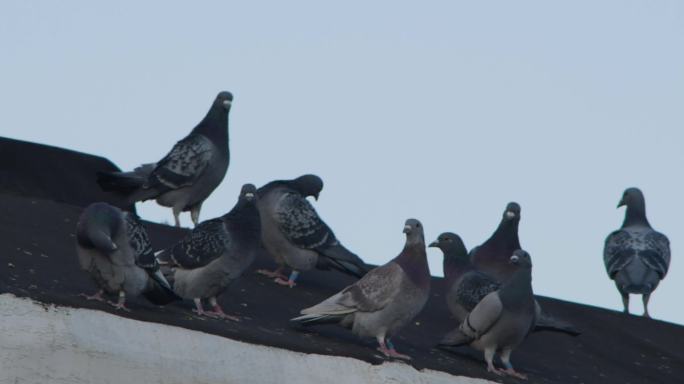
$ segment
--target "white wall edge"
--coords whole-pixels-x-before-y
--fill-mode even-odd
[[[302,353],[283,349],[246,343],[183,328],[128,319],[101,311],[48,305],[3,293],[0,297],[0,383],[17,384],[79,384],[86,383],[109,384],[119,383],[134,384],[142,383],[177,384],[232,383],[279,383],[317,384],[332,382],[336,384],[389,383],[484,384],[492,381],[453,375],[427,369],[419,371],[403,363],[389,362],[379,365],[373,365],[353,358]]]

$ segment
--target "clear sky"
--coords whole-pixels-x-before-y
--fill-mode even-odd
[[[306,1],[203,2],[137,1],[102,2],[5,1],[0,4],[0,135],[55,145],[105,156],[124,169],[159,159],[203,117],[218,90],[230,90],[235,96],[230,118],[232,162],[225,180],[203,206],[202,219],[219,216],[234,206],[240,186],[317,172],[326,184],[316,207],[344,244],[372,263],[383,263],[396,255],[404,244],[403,221],[410,216],[423,220],[428,242],[447,229],[461,235],[469,248],[483,242],[494,230],[508,201],[522,204],[521,243],[533,256],[535,293],[620,310],[620,296],[605,272],[601,255],[606,234],[620,226],[624,212],[615,208],[625,187],[639,186],[645,193],[650,224],[670,237],[673,257],[670,272],[651,298],[652,316],[683,324],[684,264],[680,256],[684,237],[681,221],[684,109],[684,3],[677,1],[538,1],[332,2]],[[146,202],[140,213],[149,220],[172,222],[171,211]],[[441,276],[441,252],[430,248],[431,272]],[[642,313],[640,298],[632,297],[632,311]]]

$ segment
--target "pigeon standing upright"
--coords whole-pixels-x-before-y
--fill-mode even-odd
[[[609,277],[614,280],[618,290],[622,297],[625,313],[629,313],[629,294],[642,294],[645,317],[650,317],[648,310],[648,304],[650,296],[667,273],[670,262],[670,249],[668,237],[654,230],[646,218],[645,201],[643,194],[638,188],[628,188],[624,193],[617,207],[627,206],[624,221],[620,229],[611,233],[606,239],[604,250],[604,262]]]
[[[439,235],[437,239],[428,246],[439,248],[444,254],[443,269],[446,286],[446,299],[449,310],[458,322],[462,322],[470,311],[488,294],[499,289],[500,285],[497,281],[487,274],[476,270],[470,261],[468,253],[462,240],[457,234],[446,232]]]
[[[226,174],[229,163],[228,130],[228,116],[233,98],[231,93],[223,91],[218,94],[204,119],[194,128],[190,134],[178,142],[165,157],[156,163],[143,165],[130,172],[98,172],[98,182],[103,190],[119,192],[127,196],[129,204],[156,198],[157,203],[163,206],[172,208],[176,226],[180,227],[179,212],[190,210],[194,226],[198,223],[201,206],[204,201],[222,181]]]
[[[338,323],[344,327],[351,328],[352,332],[361,337],[375,337],[379,345],[379,350],[388,357],[404,359],[410,359],[409,356],[398,353],[392,343],[391,338],[420,312],[426,303],[429,295],[431,278],[428,266],[422,225],[417,219],[408,219],[405,224],[406,243],[401,253],[387,264],[373,269],[357,282],[347,287],[340,292],[314,306],[300,311],[304,315],[291,320],[304,325],[320,323]]]
[[[335,269],[361,278],[367,271],[365,263],[356,255],[344,247],[335,236],[333,232],[319,216],[306,197],[311,196],[317,199],[323,186],[322,180],[316,175],[304,175],[295,179],[274,181],[263,186],[258,190],[259,200],[258,204],[262,223],[262,238],[264,247],[276,260],[278,267],[275,271],[260,270],[259,273],[275,278],[275,282],[293,288],[300,272],[314,268],[323,269]],[[281,273],[285,266],[289,266],[293,270],[288,278]]]
[[[522,250],[516,250],[509,259],[515,270],[507,281],[500,289],[485,296],[466,317],[457,329],[447,334],[440,344],[446,346],[469,345],[484,352],[484,356],[487,363],[487,370],[498,375],[506,374],[524,379],[527,377],[515,371],[510,361],[511,351],[521,343],[534,326],[538,308],[535,304],[531,283],[531,274],[532,264],[529,254]],[[501,360],[506,369],[501,371],[493,365],[493,358],[497,350],[501,350]]]
[[[169,284],[160,271],[160,266],[154,254],[145,228],[134,213],[125,212],[106,203],[93,203],[84,210],[79,219],[76,231],[76,250],[82,269],[88,271],[100,289],[94,296],[82,295],[91,300],[104,301],[102,293],[118,294],[118,301],[114,303],[110,302],[117,309],[128,310],[125,305],[126,295],[136,296],[142,294],[153,303],[162,305],[181,298],[174,294]]]
[[[205,221],[196,226],[186,237],[171,247],[159,253],[160,260],[172,268],[167,274],[175,292],[184,299],[194,299],[197,314],[224,319],[239,320],[238,318],[226,314],[216,300],[216,296],[223,292],[231,283],[238,279],[254,260],[260,245],[260,223],[259,214],[256,204],[256,186],[246,183],[242,188],[238,202],[231,211],[219,218]],[[208,299],[213,311],[204,311],[201,299]]]
[[[514,202],[509,202],[503,214],[503,217],[498,227],[488,240],[481,245],[471,250],[471,260],[473,264],[477,269],[491,276],[500,282],[505,282],[513,273],[517,269],[507,261],[514,251],[521,248],[518,236],[518,230],[520,219],[520,205]]]

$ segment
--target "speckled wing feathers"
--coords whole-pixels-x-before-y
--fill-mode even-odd
[[[211,160],[214,146],[209,139],[202,135],[198,134],[191,134],[177,143],[167,155],[157,163],[156,167],[147,182],[152,184],[159,183],[170,189],[176,189],[190,185],[200,176]],[[146,185],[146,189],[152,186]]]
[[[315,249],[336,244],[337,241],[333,233],[330,229],[320,218],[311,204],[305,198],[298,194],[294,193],[284,193],[278,201],[275,210],[275,217],[281,231],[288,240],[298,247],[306,249]]]
[[[352,306],[360,311],[367,312],[371,312],[379,310],[386,306],[399,294],[403,271],[399,265],[395,263],[390,263],[372,270],[368,273],[356,283],[346,288],[342,293],[345,294],[341,303],[348,306]]]
[[[230,239],[229,234],[226,230],[223,220],[219,219],[213,219],[201,223],[187,236],[182,240],[173,246],[171,250],[171,256],[173,263],[182,268],[189,269],[199,268],[208,264],[212,261],[220,257],[226,250],[230,243]]]
[[[140,268],[151,270],[156,270],[160,267],[154,253],[146,229],[136,216],[131,213],[124,213],[125,227],[129,243],[134,252],[135,262]]]
[[[630,231],[623,229],[615,231],[608,236],[605,243],[604,254],[604,261],[607,272],[611,278],[619,271],[632,261],[633,257],[639,257],[650,268],[654,270],[663,278],[668,270],[670,259],[670,253],[669,242],[666,236],[649,228],[646,228],[642,231]]]
[[[475,271],[470,272],[465,274],[458,285],[455,288],[455,298],[460,305],[467,311],[472,311],[475,307],[486,295],[499,289],[500,285],[499,283],[489,276],[483,273]]]

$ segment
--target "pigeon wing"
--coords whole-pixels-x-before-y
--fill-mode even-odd
[[[223,220],[219,219],[214,219],[202,222],[187,236],[172,247],[170,254],[173,264],[185,269],[193,269],[205,266],[214,260],[222,256],[231,243],[229,234],[226,230]]]
[[[161,160],[157,163],[155,168],[150,174],[145,188],[153,188],[159,186],[172,190],[192,185],[203,172],[211,160],[214,150],[214,146],[209,139],[202,135],[198,134],[190,134],[190,135],[176,143],[169,153]]]

